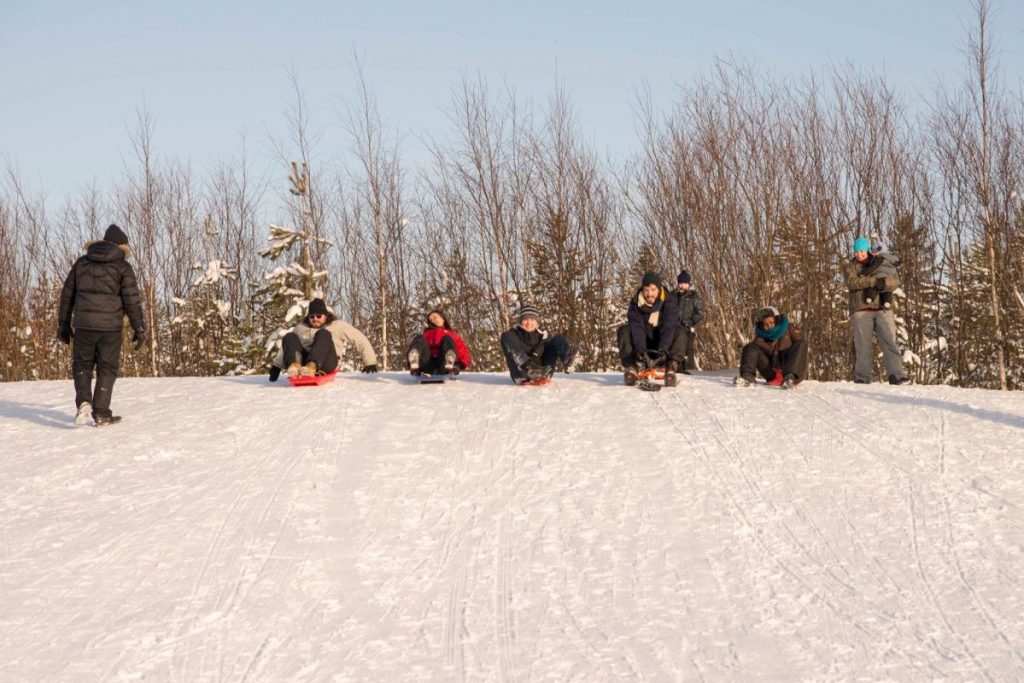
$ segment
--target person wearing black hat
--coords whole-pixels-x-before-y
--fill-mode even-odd
[[[127,235],[116,225],[111,223],[101,240],[85,244],[86,253],[74,263],[64,283],[60,297],[57,338],[67,345],[74,339],[72,355],[72,371],[76,395],[76,424],[87,424],[91,416],[97,427],[118,423],[122,417],[113,415],[110,407],[113,387],[119,370],[122,344],[123,319],[127,314],[134,333],[132,339],[135,349],[140,349],[147,339],[145,322],[136,275],[127,259],[130,255]],[[96,374],[95,388],[92,383],[94,367]]]
[[[689,374],[695,367],[695,330],[705,317],[705,308],[703,300],[699,294],[692,286],[692,275],[684,269],[677,275],[677,289],[672,295],[676,300],[680,322],[678,332],[682,339],[685,357],[685,363],[682,367],[682,373]]]
[[[562,334],[549,335],[540,329],[540,315],[538,309],[531,305],[527,304],[518,309],[516,326],[501,335],[500,342],[512,380],[517,384],[544,382],[553,375],[556,366],[560,362],[567,373],[572,365],[574,354],[568,339]]]
[[[674,386],[676,382],[676,373],[685,360],[684,337],[678,334],[680,327],[679,322],[678,299],[670,294],[662,283],[662,279],[658,273],[649,271],[643,274],[641,285],[630,301],[627,313],[627,323],[619,327],[617,333],[620,356],[624,369],[624,381],[630,385],[635,384],[638,378],[638,368],[656,364],[665,368],[664,382],[666,386]]]
[[[772,306],[766,306],[757,310],[753,316],[755,331],[753,340],[744,346],[741,353],[740,375],[733,382],[738,386],[750,386],[755,384],[757,372],[772,386],[792,388],[806,378],[808,363],[808,349],[802,333],[795,325],[791,324],[788,316]]]
[[[283,369],[289,377],[322,375],[336,370],[349,345],[354,345],[360,354],[363,365],[362,373],[377,373],[377,360],[371,344],[364,334],[350,324],[334,317],[322,298],[314,298],[309,302],[305,318],[282,338],[281,348],[273,360],[269,373],[269,381],[276,381]]]

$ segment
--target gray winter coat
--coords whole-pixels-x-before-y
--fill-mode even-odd
[[[349,345],[354,345],[359,353],[364,366],[369,365],[376,365],[377,359],[371,344],[364,334],[349,323],[337,319],[333,319],[321,328],[312,328],[305,319],[290,331],[298,336],[304,349],[310,349],[315,335],[318,329],[325,329],[330,333],[339,359],[344,358],[345,352]],[[272,363],[279,368],[285,369],[285,364],[283,350],[278,351]]]
[[[679,325],[685,328],[695,328],[705,317],[705,305],[700,295],[692,287],[686,291],[681,293],[678,290],[672,294],[677,298],[679,313]]]

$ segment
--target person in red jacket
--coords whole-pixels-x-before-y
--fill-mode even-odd
[[[454,376],[461,370],[467,369],[471,363],[470,352],[460,336],[452,328],[442,312],[435,310],[427,315],[427,326],[422,335],[417,335],[411,342],[407,354],[408,366],[412,375],[426,374],[431,375],[450,374]]]

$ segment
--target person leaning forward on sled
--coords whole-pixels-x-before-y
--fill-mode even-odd
[[[72,267],[63,285],[58,315],[58,339],[68,345],[74,337],[72,365],[77,407],[76,424],[86,424],[91,415],[97,426],[109,425],[120,421],[122,417],[113,415],[110,406],[113,387],[119,370],[124,320],[126,313],[134,332],[132,341],[135,349],[141,348],[146,340],[146,331],[136,275],[127,259],[130,254],[127,235],[116,225],[111,223],[101,240],[85,244],[86,254],[79,258]],[[96,371],[95,391],[92,386],[93,367]]]
[[[677,377],[676,373],[685,361],[687,336],[679,334],[680,322],[678,309],[679,297],[670,294],[663,285],[659,274],[650,270],[643,275],[641,286],[630,301],[627,316],[627,323],[620,326],[617,331],[618,345],[626,384],[635,384],[638,378],[638,368],[656,366],[665,368],[664,382],[666,386],[675,386]]]
[[[769,385],[791,388],[806,378],[807,370],[808,351],[802,332],[791,324],[787,316],[770,305],[758,310],[753,317],[755,332],[754,339],[743,347],[741,355],[740,375],[736,379],[736,385],[747,386],[754,384],[757,372],[766,379]]]
[[[289,377],[325,374],[335,371],[348,345],[356,346],[363,362],[362,373],[377,373],[377,361],[373,348],[364,334],[350,324],[335,318],[321,298],[315,298],[309,304],[306,318],[282,338],[281,349],[273,360],[269,376],[270,381],[276,381],[283,369]]]
[[[452,328],[448,320],[441,311],[435,310],[427,315],[427,326],[423,333],[413,338],[407,352],[407,365],[412,375],[440,375],[449,374],[453,376],[471,365],[471,355],[463,340]]]
[[[549,335],[539,329],[540,317],[538,309],[529,305],[523,305],[518,312],[518,324],[501,335],[500,342],[513,381],[518,384],[546,380],[552,376],[558,363],[562,364],[567,372],[573,361],[573,352],[567,338],[562,334]]]

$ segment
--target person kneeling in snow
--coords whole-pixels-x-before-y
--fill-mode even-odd
[[[363,364],[362,373],[377,373],[376,357],[373,349],[367,338],[360,331],[350,324],[337,319],[329,312],[323,299],[315,298],[309,304],[306,318],[283,337],[281,348],[272,363],[269,376],[270,381],[276,381],[283,369],[289,377],[318,375],[335,371],[348,345],[353,344],[358,348]]]
[[[442,312],[435,310],[427,315],[427,327],[422,334],[414,337],[407,352],[407,361],[411,374],[416,375],[424,374],[428,375],[457,374],[471,365],[470,352],[461,337],[455,332]]]
[[[736,380],[737,385],[748,386],[754,383],[758,372],[766,379],[769,385],[790,388],[801,382],[806,376],[808,351],[801,331],[791,324],[787,316],[770,305],[759,309],[754,315],[755,333],[754,339],[743,347],[741,357],[740,375]]]
[[[547,379],[553,375],[557,363],[561,363],[567,372],[573,361],[573,352],[567,338],[560,334],[550,336],[539,328],[539,311],[533,306],[523,305],[518,312],[518,324],[501,335],[500,340],[501,347],[505,355],[511,378],[516,384]]]

